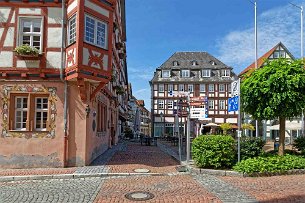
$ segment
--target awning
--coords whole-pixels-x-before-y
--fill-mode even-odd
[[[300,130],[302,129],[301,124],[302,123],[298,123],[286,122],[286,124],[285,129],[288,130]],[[272,126],[268,128],[271,130],[279,130],[279,124],[275,125]]]
[[[211,127],[215,127],[220,126],[214,123],[209,123],[203,126]]]

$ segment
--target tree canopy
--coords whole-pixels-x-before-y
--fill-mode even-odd
[[[251,114],[255,119],[273,119],[281,117],[287,118],[291,118],[295,116],[299,116],[305,106],[305,70],[303,61],[299,60],[293,61],[286,59],[278,59],[270,61],[263,67],[254,71],[251,75],[243,80],[241,86],[241,90],[243,110],[247,113]]]

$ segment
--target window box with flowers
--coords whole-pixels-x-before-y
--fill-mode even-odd
[[[121,95],[125,93],[125,89],[121,86],[115,86],[116,93],[120,95]]]
[[[14,51],[16,55],[16,56],[26,58],[37,58],[42,55],[41,54],[37,48],[33,47],[30,46],[26,44],[27,45],[22,45],[15,48]]]

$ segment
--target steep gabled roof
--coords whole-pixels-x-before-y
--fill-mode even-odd
[[[270,57],[279,46],[283,47],[283,48],[294,61],[294,57],[284,45],[280,42],[279,43],[267,52],[257,60],[257,68],[261,68],[264,64],[267,58],[268,59]],[[253,69],[255,69],[255,62],[254,62],[245,69],[238,75],[239,77],[243,75],[249,71]]]
[[[163,69],[170,68],[178,68],[176,69],[187,68],[191,69],[206,68],[214,69],[221,68],[229,68],[228,66],[213,56],[206,52],[175,52],[172,56],[163,63],[159,68]],[[173,66],[173,61],[177,61],[179,65],[177,66]],[[193,60],[194,61],[198,64],[196,66],[192,65]]]

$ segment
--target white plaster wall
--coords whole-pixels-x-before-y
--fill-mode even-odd
[[[39,68],[40,60],[18,60],[17,63],[17,68]]]
[[[60,68],[61,62],[61,53],[59,52],[47,52],[47,68]]]
[[[105,9],[96,4],[93,3],[87,0],[85,0],[85,6],[103,15],[107,17],[109,17],[109,11],[108,11]]]
[[[237,118],[227,118],[226,121],[226,123],[237,123]]]
[[[61,35],[62,32],[61,28],[48,28],[48,32],[47,45],[48,48],[60,48],[61,46],[61,40],[62,42]]]
[[[103,70],[107,71],[108,69],[108,55],[104,55],[103,60]]]
[[[61,8],[48,8],[48,23],[51,24],[60,24],[62,19],[62,15]]]
[[[165,120],[165,122],[174,122],[174,117],[166,117]]]
[[[4,8],[0,8],[0,22],[7,22],[7,21],[11,7],[2,7]]]
[[[67,11],[68,14],[75,8],[77,7],[77,0],[74,1],[68,6]]]
[[[14,44],[14,30],[16,30],[12,27],[9,27],[7,34],[7,35],[4,42],[4,46],[13,46]],[[2,36],[2,33],[1,34]]]
[[[41,9],[39,8],[21,8],[20,7],[19,12],[20,15],[25,14],[35,14],[40,15],[41,13]]]
[[[3,51],[1,51],[0,54],[0,67],[12,67],[13,65],[13,52]]]
[[[215,123],[224,123],[224,118],[215,118]]]

